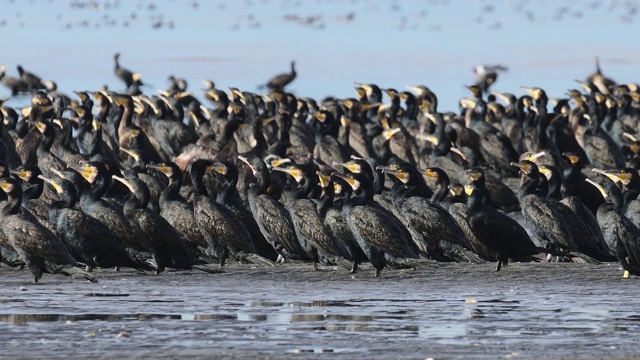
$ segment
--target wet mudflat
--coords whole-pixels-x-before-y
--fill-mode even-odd
[[[2,342],[0,357],[112,358],[116,356],[173,358],[182,357],[253,358],[371,358],[386,359],[409,358],[632,358],[638,354],[637,335],[640,330],[640,309],[636,302],[640,286],[638,279],[622,279],[619,264],[514,264],[496,274],[490,265],[424,263],[413,269],[384,271],[382,279],[375,279],[366,265],[357,275],[347,274],[343,268],[324,267],[316,273],[307,265],[288,264],[271,268],[246,265],[234,265],[215,275],[196,272],[169,272],[158,276],[129,271],[97,271],[98,284],[46,274],[42,284],[33,284],[28,272],[3,268],[0,272],[0,338]]]

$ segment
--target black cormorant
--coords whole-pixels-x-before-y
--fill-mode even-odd
[[[517,221],[506,215],[485,205],[484,201],[489,195],[484,183],[484,171],[478,167],[473,167],[466,171],[472,182],[471,193],[468,200],[468,210],[467,214],[469,226],[474,235],[486,248],[497,261],[496,271],[500,270],[503,265],[508,265],[509,259],[531,256],[541,253],[564,254],[553,250],[537,247],[530,238],[527,232]]]
[[[34,281],[38,282],[46,270],[45,261],[60,265],[78,265],[66,245],[56,235],[36,221],[29,213],[21,210],[22,189],[17,180],[7,177],[0,179],[0,189],[6,193],[8,197],[0,211],[1,222],[0,226],[10,244],[25,262],[34,276]]]
[[[612,253],[617,257],[625,271],[623,277],[628,278],[630,273],[640,277],[640,229],[629,220],[624,214],[624,208],[622,192],[604,170],[595,169],[593,170],[599,174],[603,175],[605,179],[599,184],[590,179],[585,180],[601,191],[607,202],[600,206],[597,213],[597,219],[605,239]]]
[[[195,218],[193,205],[186,202],[180,194],[180,190],[183,183],[183,176],[182,172],[176,164],[171,162],[156,164],[149,164],[147,167],[158,171],[166,176],[169,180],[169,184],[162,192],[159,199],[160,213],[174,228],[180,232],[187,243],[194,250],[198,247],[205,249],[208,245],[205,239],[199,229]]]
[[[53,203],[49,211],[49,216],[56,229],[56,233],[60,239],[66,242],[69,246],[75,259],[84,263],[89,271],[94,267],[130,267],[140,269],[151,270],[146,263],[138,263],[130,258],[125,248],[109,227],[103,224],[91,216],[74,207],[78,199],[78,195],[72,182],[68,180],[58,177],[52,179],[39,175],[41,179],[53,186],[59,196],[58,200]]]
[[[239,223],[231,211],[210,197],[203,178],[207,174],[215,171],[214,167],[214,162],[206,159],[200,159],[191,164],[190,173],[194,191],[193,206],[195,220],[201,233],[215,251],[220,261],[220,266],[223,267],[226,259],[229,255],[229,249],[235,253],[242,252],[246,254],[251,253],[257,253],[249,233],[246,227]]]
[[[264,237],[271,243],[274,248],[283,259],[289,258],[308,259],[306,252],[302,247],[296,236],[295,229],[290,216],[288,212],[283,205],[273,198],[266,194],[270,181],[270,175],[266,163],[257,157],[247,158],[238,155],[238,159],[247,164],[251,169],[256,180],[251,184],[247,195],[247,199],[253,216],[259,227]]]
[[[291,61],[291,73],[285,73],[277,75],[270,79],[266,85],[267,89],[274,91],[283,91],[285,87],[295,79],[297,75],[295,68],[295,61]]]
[[[185,241],[180,234],[163,217],[147,208],[150,196],[149,190],[143,181],[134,176],[120,177],[113,175],[112,178],[126,185],[130,189],[131,195],[124,205],[124,213],[131,225],[135,228],[134,232],[139,232],[145,235],[147,239],[145,246],[145,250],[152,254],[157,266],[156,273],[158,274],[164,271],[166,267],[181,269],[191,269],[194,262],[189,252]]]

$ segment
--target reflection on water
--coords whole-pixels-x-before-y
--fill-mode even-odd
[[[64,314],[0,314],[0,322],[22,326],[30,323],[43,322],[67,322],[90,321],[105,321],[110,322],[133,321],[158,320],[206,320],[235,319],[235,317],[215,314],[200,314],[196,315],[192,314],[80,314],[76,315]]]

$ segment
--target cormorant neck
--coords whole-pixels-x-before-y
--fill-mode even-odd
[[[5,200],[5,204],[2,208],[1,213],[4,215],[10,215],[17,214],[20,209],[22,201],[22,189],[16,189],[11,194],[7,194],[7,199]]]
[[[521,199],[528,195],[535,194],[539,184],[539,176],[533,171],[532,173],[527,175],[523,175],[524,178],[518,193],[518,197]]]
[[[29,187],[25,189],[23,187],[23,198],[26,199],[37,199],[42,195],[44,187],[44,181],[40,179],[36,179],[34,183],[33,184],[29,183],[26,183]]]
[[[449,182],[448,179],[438,179],[435,190],[431,198],[431,201],[439,203],[440,202],[441,202],[447,197],[448,193]]]
[[[180,195],[180,189],[182,185],[182,179],[180,174],[173,174],[169,179],[169,183],[166,188],[162,192],[159,200],[160,204],[165,203],[163,202],[169,201],[182,200],[182,197]]]

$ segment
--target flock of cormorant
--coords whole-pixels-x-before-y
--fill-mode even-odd
[[[58,92],[51,84],[17,66],[21,77],[9,77],[3,65],[0,80],[14,95],[29,93],[31,106],[18,110],[1,103],[0,119],[0,256],[4,265],[30,268],[36,283],[44,273],[80,274],[92,280],[91,269],[127,267],[158,274],[167,269],[214,269],[204,264],[215,263],[222,267],[228,258],[246,262],[249,256],[271,262],[304,261],[313,264],[347,262],[354,273],[360,263],[372,263],[377,277],[385,266],[400,267],[417,258],[474,263],[495,262],[497,271],[512,261],[555,261],[620,262],[626,274],[640,275],[640,138],[640,88],[634,84],[617,84],[598,71],[560,99],[550,99],[543,89],[523,87],[523,95],[489,92],[502,67],[486,67],[457,112],[440,112],[437,95],[425,86],[408,87],[405,91],[356,82],[354,98],[314,100],[288,93],[285,86],[297,77],[293,61],[290,73],[276,76],[265,85],[269,93],[217,89],[212,81],[205,81],[204,104],[187,91],[187,81],[170,76],[171,86],[157,95],[143,95],[141,76],[122,67],[116,53],[114,73],[127,85],[124,93],[103,90],[75,92],[75,99]],[[529,232],[507,212],[521,211]]]

